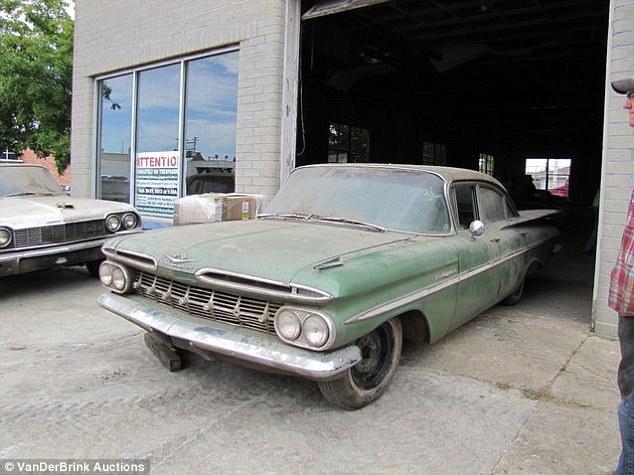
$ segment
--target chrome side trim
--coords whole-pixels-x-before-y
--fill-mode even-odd
[[[482,265],[461,273],[457,276],[449,278],[414,292],[405,295],[392,301],[378,306],[349,318],[344,324],[352,324],[365,321],[427,297],[459,283],[475,277],[487,271],[534,249],[542,245],[553,238],[549,237],[502,257]]]
[[[327,352],[316,352],[306,350],[283,343],[277,336],[242,328],[225,325],[213,321],[196,323],[194,319],[180,319],[178,311],[167,312],[122,296],[106,292],[97,299],[99,305],[112,312],[147,330],[157,331],[169,337],[186,341],[197,349],[221,354],[239,360],[317,381],[332,380],[358,363],[362,358],[360,349],[354,345]]]
[[[156,259],[149,255],[130,251],[119,251],[112,247],[113,246],[104,245],[102,251],[107,258],[113,261],[139,268],[146,271],[152,272],[156,271],[158,267]]]
[[[374,308],[350,318],[343,324],[350,324],[359,323],[376,317],[380,315],[391,311],[403,306],[432,295],[460,282],[460,277],[456,276],[436,284],[431,285],[420,290],[406,295],[400,298],[384,304],[374,307]]]

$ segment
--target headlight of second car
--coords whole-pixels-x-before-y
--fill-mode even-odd
[[[118,231],[121,227],[121,219],[118,215],[114,214],[110,214],[112,215],[107,216],[105,221],[106,227],[110,232],[114,233]]]
[[[121,265],[109,261],[105,261],[101,263],[99,270],[99,277],[104,286],[117,293],[121,293],[122,294],[127,292],[131,289],[133,278],[127,268]]]
[[[128,230],[137,227],[139,221],[137,215],[133,213],[127,213],[123,215],[122,222],[124,229]]]
[[[285,306],[279,309],[275,316],[274,323],[277,334],[284,341],[290,344],[310,349],[323,351],[330,347],[335,338],[335,332],[334,325],[330,317],[323,312],[314,310],[294,308]]]
[[[116,233],[123,230],[129,230],[134,229],[140,226],[140,218],[136,213],[132,212],[127,212],[125,213],[114,213],[107,216],[105,220],[105,225],[108,231],[112,233]]]
[[[0,248],[4,248],[7,247],[11,244],[12,240],[12,232],[9,228],[5,228],[4,227],[0,228]]]

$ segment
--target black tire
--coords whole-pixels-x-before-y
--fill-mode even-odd
[[[521,299],[523,295],[524,286],[525,282],[525,278],[522,279],[518,287],[508,296],[502,301],[502,305],[511,306],[517,304]]]
[[[343,377],[331,381],[319,382],[319,387],[322,394],[328,401],[345,409],[352,410],[363,407],[379,398],[388,387],[397,369],[401,356],[403,336],[402,326],[399,318],[394,318],[386,322],[370,333],[357,340],[356,344],[360,347],[363,358],[357,365],[347,371]]]
[[[85,265],[90,274],[94,277],[99,277],[99,269],[100,265],[103,260],[97,260],[93,261],[90,261],[85,263]]]

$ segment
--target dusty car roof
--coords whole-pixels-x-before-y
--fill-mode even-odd
[[[501,186],[501,183],[496,179],[490,176],[475,170],[451,167],[422,165],[396,164],[365,163],[361,164],[353,164],[348,163],[344,164],[321,164],[309,165],[299,168],[327,167],[338,168],[378,168],[400,170],[409,170],[419,172],[427,172],[436,174],[448,182],[459,181],[468,181],[473,180],[486,181]]]

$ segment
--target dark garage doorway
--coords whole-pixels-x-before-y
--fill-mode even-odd
[[[390,163],[435,163],[474,169],[490,167],[494,176],[505,183],[524,175],[526,158],[570,159],[569,199],[589,206],[599,185],[602,139],[609,2],[593,0],[480,0],[331,0],[302,2],[300,85],[297,134],[297,165],[335,161],[364,161]]]

